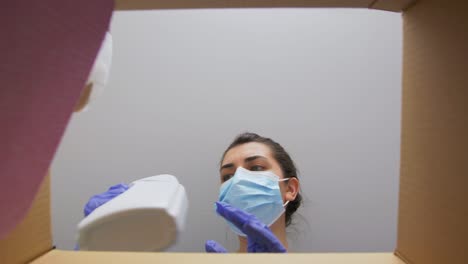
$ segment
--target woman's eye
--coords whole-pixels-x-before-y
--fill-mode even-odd
[[[231,179],[233,175],[231,174],[227,174],[222,176],[222,181],[224,182],[230,179],[230,177]]]
[[[256,165],[254,166],[253,166],[249,169],[252,171],[262,171],[266,169],[262,166]]]

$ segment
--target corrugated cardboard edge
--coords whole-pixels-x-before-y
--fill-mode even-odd
[[[427,264],[446,263],[457,264],[468,263],[468,203],[467,197],[468,175],[468,33],[468,1],[455,1],[423,0],[412,6],[404,12],[403,31],[404,40],[403,51],[403,80],[400,191],[399,200],[398,236],[396,254],[409,263]]]
[[[381,10],[398,12],[406,10],[409,6],[414,4],[417,0],[374,0],[372,4],[368,7],[371,9],[376,9]]]
[[[282,7],[291,8],[306,8],[321,7],[334,8],[338,7],[349,8],[367,8],[378,9],[397,12],[401,11],[415,0],[233,0],[227,1],[205,0],[173,0],[169,1],[163,0],[116,0],[116,10],[134,10],[157,9],[190,9],[213,8],[278,8]]]
[[[50,220],[50,176],[44,177],[44,179],[28,213],[21,223],[17,225],[15,229],[4,239],[0,241],[0,263],[25,263],[31,261],[41,255],[52,249],[51,223]]]
[[[86,264],[103,263],[123,264],[132,263],[144,264],[165,263],[193,263],[216,264],[220,263],[227,264],[250,263],[268,263],[273,264],[294,263],[317,264],[321,263],[334,264],[404,264],[399,258],[390,253],[302,253],[280,254],[218,254],[196,253],[147,253],[125,252],[115,252],[69,251],[53,250],[48,253],[35,260],[32,264],[56,264],[60,263],[75,264],[88,263]]]
[[[397,250],[399,249],[395,249],[395,250],[394,254],[399,258],[406,264],[414,264],[408,260],[402,253]]]

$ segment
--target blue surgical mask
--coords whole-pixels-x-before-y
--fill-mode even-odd
[[[219,201],[227,203],[248,213],[255,215],[260,221],[269,226],[275,222],[284,212],[284,208],[289,201],[284,204],[279,187],[279,182],[287,180],[290,178],[281,179],[276,175],[269,171],[250,171],[243,168],[239,167],[232,178],[222,184],[220,188]],[[228,224],[235,233],[242,236],[246,235],[234,225],[227,220]]]

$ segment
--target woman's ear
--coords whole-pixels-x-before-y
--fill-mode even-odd
[[[285,200],[288,201],[294,201],[299,191],[299,182],[297,178],[295,177],[291,177],[287,182],[287,188],[285,194]]]

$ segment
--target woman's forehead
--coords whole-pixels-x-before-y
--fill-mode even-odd
[[[262,143],[254,142],[250,142],[248,143],[242,144],[230,149],[226,154],[223,160],[223,164],[232,163],[236,163],[243,162],[245,158],[253,156],[263,156],[271,159],[272,157],[270,148],[266,145]]]

